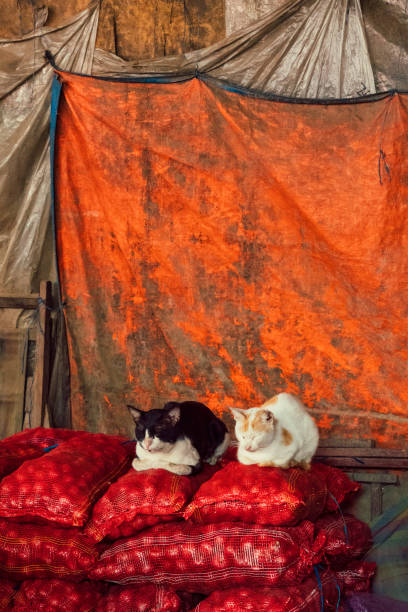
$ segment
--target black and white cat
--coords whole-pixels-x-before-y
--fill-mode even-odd
[[[169,402],[161,409],[155,409],[145,412],[128,404],[128,408],[136,425],[135,434],[137,442],[136,449],[136,457],[133,461],[132,465],[134,469],[139,471],[157,468],[165,469],[179,475],[188,475],[197,473],[201,468],[203,461],[214,465],[229,446],[230,437],[225,424],[211,412],[209,408],[200,402],[190,401],[183,402]]]

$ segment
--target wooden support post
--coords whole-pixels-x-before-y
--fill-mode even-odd
[[[382,484],[378,483],[370,483],[370,495],[371,499],[370,504],[370,519],[371,521],[378,516],[382,514],[383,510],[383,489]]]
[[[46,420],[46,410],[49,410],[47,402],[50,372],[50,314],[52,306],[52,299],[51,295],[52,287],[50,281],[42,281],[40,285],[40,294],[38,302],[38,312],[36,344],[36,363],[32,391],[33,403],[32,401],[31,424],[32,427],[43,426]]]

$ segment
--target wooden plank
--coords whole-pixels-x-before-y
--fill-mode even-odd
[[[43,426],[47,407],[47,401],[50,370],[50,313],[52,301],[50,281],[42,281],[40,287],[40,298],[37,327],[36,348],[36,361],[32,394],[33,398],[31,416],[31,427]]]
[[[31,428],[31,421],[32,399],[32,393],[33,377],[29,375],[26,379],[25,391],[24,406],[24,411],[23,424],[22,429]]]
[[[345,468],[358,468],[362,469],[365,468],[390,469],[403,470],[408,469],[408,458],[390,457],[342,457],[322,457],[316,456],[315,459],[319,462],[336,467]]]
[[[370,493],[371,497],[370,504],[370,514],[371,520],[382,514],[383,510],[383,492],[382,485],[373,483],[370,486]]]
[[[39,294],[22,295],[10,295],[0,294],[0,308],[26,309],[36,309],[38,305]]]
[[[346,448],[350,447],[355,448],[371,448],[375,447],[375,440],[367,439],[350,439],[330,438],[325,439],[319,439],[319,448],[331,448],[335,447],[340,448]]]
[[[317,456],[336,457],[361,457],[359,458],[371,457],[408,458],[408,450],[398,449],[372,448],[359,448],[357,452],[355,448],[326,448],[318,447],[316,454]]]
[[[367,483],[390,484],[398,484],[399,480],[397,475],[383,472],[374,472],[368,473],[362,472],[346,471],[351,480],[356,481],[362,483]]]
[[[26,370],[27,356],[28,330],[24,329],[8,329],[4,328],[0,330],[0,438],[4,438],[21,431],[23,421],[24,407],[24,393]]]

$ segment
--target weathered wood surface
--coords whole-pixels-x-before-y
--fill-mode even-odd
[[[372,484],[372,483],[388,485],[394,484],[395,486],[399,482],[397,474],[391,474],[383,471],[377,472],[353,472],[348,472],[348,476],[349,476],[351,480],[366,484]]]
[[[388,469],[403,470],[408,469],[408,458],[370,457],[322,457],[316,456],[316,460],[334,467],[345,468],[353,468]]]
[[[326,448],[331,448],[335,447],[340,448],[371,448],[375,447],[375,440],[365,439],[354,439],[332,438],[325,439],[319,439],[319,449]]]
[[[46,418],[47,401],[50,373],[50,317],[52,302],[52,285],[50,281],[42,281],[40,287],[40,299],[37,323],[36,350],[36,362],[34,375],[32,392],[33,398],[33,405],[31,415],[31,427],[44,426]]]
[[[349,447],[341,448],[335,447],[327,448],[319,447],[316,452],[316,456],[323,457],[357,457],[362,459],[365,458],[399,458],[408,459],[408,450],[402,449],[371,448],[363,448]]]
[[[38,305],[39,294],[32,294],[23,296],[19,295],[7,294],[0,294],[0,308],[27,309],[36,309]]]
[[[25,376],[26,370],[28,338],[28,330],[22,329],[0,329],[0,438],[4,438],[13,434],[21,430],[22,426],[24,410]]]

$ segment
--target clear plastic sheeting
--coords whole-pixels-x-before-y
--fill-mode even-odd
[[[56,280],[55,261],[50,214],[51,204],[49,146],[49,125],[51,90],[53,70],[44,56],[45,49],[50,50],[60,65],[65,65],[67,70],[89,72],[91,68],[98,22],[99,4],[94,0],[88,8],[57,27],[46,27],[47,8],[38,9],[35,13],[35,30],[19,39],[0,41],[0,293],[21,294],[38,293],[40,281],[44,279]],[[35,324],[37,312],[0,309],[0,410],[3,415],[0,425],[1,438],[19,430],[23,424],[25,404],[30,405],[32,379],[24,380],[24,361],[27,357],[27,328]],[[70,417],[68,406],[68,367],[64,331],[60,312],[56,314],[53,327],[53,357],[50,398],[56,424],[70,426]]]
[[[28,293],[38,291],[40,279],[55,278],[50,218],[49,117],[49,111],[53,71],[44,56],[45,49],[49,49],[58,63],[70,71],[87,72],[91,70],[98,21],[99,5],[94,0],[88,8],[58,27],[50,28],[42,27],[17,40],[0,40],[0,291]],[[39,23],[40,27],[46,18],[46,11],[39,12]]]
[[[195,72],[206,73],[234,84],[265,93],[271,93],[287,97],[310,98],[346,98],[375,93],[374,77],[368,52],[362,15],[359,0],[290,0],[263,17],[208,48],[182,55],[135,62],[124,62],[105,52],[97,50],[94,63],[94,73],[120,76],[124,71],[133,75],[187,75]]]
[[[403,90],[408,90],[408,0],[361,0],[369,52],[373,69],[377,91],[383,91],[392,89]]]
[[[270,1],[240,0],[226,0],[226,29],[231,35],[209,47],[181,55],[144,60],[125,61],[105,51],[96,50],[93,69],[94,74],[114,76],[168,76],[177,80],[197,72],[209,74],[233,84],[258,91],[287,97],[329,99],[358,97],[392,89],[408,90],[408,44],[406,35],[408,23],[406,0],[308,0]],[[245,26],[234,32],[237,25]]]

